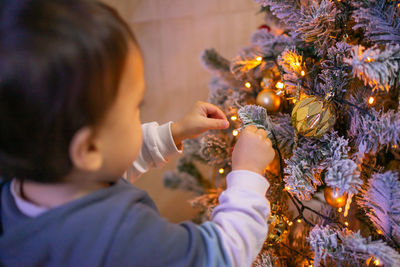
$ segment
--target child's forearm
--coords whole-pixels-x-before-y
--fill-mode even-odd
[[[171,131],[172,137],[176,146],[179,150],[182,150],[182,142],[185,138],[183,136],[181,127],[179,123],[174,122],[172,123],[171,124]]]

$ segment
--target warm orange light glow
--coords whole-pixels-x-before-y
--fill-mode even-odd
[[[298,219],[297,222],[300,223],[303,221],[300,219]]]
[[[276,88],[279,89],[283,89],[284,87],[284,83],[280,82],[277,82],[276,84]]]
[[[222,174],[226,171],[222,168],[220,170],[219,168],[219,173]]]
[[[292,188],[288,186],[286,186],[285,189],[286,191],[290,191]]]
[[[235,129],[236,130],[233,130],[232,134],[233,136],[237,136],[239,133],[239,131]]]
[[[255,59],[260,62],[261,62],[263,58],[260,56]]]
[[[352,196],[354,195],[350,194],[347,199],[345,207],[345,210],[343,216],[346,217],[347,217],[350,207],[350,206],[352,202]]]
[[[301,72],[301,76],[305,76],[305,71],[303,69]]]
[[[340,207],[338,210],[339,213],[341,213],[343,209]]]
[[[375,259],[377,260],[374,260],[373,264],[374,262],[374,265],[378,266],[382,265],[381,264],[379,259]]]
[[[284,65],[288,68],[297,73],[300,73],[302,69],[303,62],[303,58],[301,55],[297,54],[297,52],[293,50],[290,50],[285,52],[281,55],[283,60],[283,65]]]
[[[350,224],[346,221],[345,224],[347,226]]]
[[[373,60],[369,57],[367,57],[367,62],[371,62]]]
[[[293,99],[292,102],[295,103],[298,101],[295,99]]]
[[[375,100],[375,98],[371,96],[368,101],[368,102],[370,105],[374,104]]]
[[[290,221],[288,224],[290,226],[294,223]]]
[[[396,144],[392,146],[393,149],[397,149],[398,146]]]
[[[231,117],[232,122],[233,121],[235,121],[239,118],[235,115]]]
[[[377,257],[375,260],[373,256],[372,256],[366,260],[366,264],[369,265],[370,265],[370,263],[373,259],[373,265],[377,266],[381,266],[381,262],[380,261]]]
[[[246,82],[245,85],[246,88],[251,88],[251,83],[250,82]]]
[[[383,233],[379,228],[377,231],[378,234],[383,234]]]

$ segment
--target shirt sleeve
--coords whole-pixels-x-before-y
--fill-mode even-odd
[[[141,149],[138,157],[124,175],[125,178],[132,182],[134,181],[143,174],[153,168],[160,168],[166,164],[171,156],[182,153],[176,146],[172,136],[171,127],[172,122],[166,123],[160,126],[157,122],[142,124],[143,140]]]
[[[202,225],[213,229],[215,234],[219,234],[219,239],[223,246],[224,251],[232,266],[251,266],[262,248],[268,232],[268,227],[267,220],[270,214],[270,204],[265,195],[269,185],[268,181],[262,176],[256,173],[245,170],[237,170],[228,174],[227,179],[227,189],[219,196],[219,204],[214,210],[212,214],[211,222]],[[210,235],[202,231],[204,236]]]

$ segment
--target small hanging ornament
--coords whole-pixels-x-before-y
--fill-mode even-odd
[[[272,87],[274,82],[273,79],[266,76],[262,79],[260,86],[261,85],[262,88],[264,89],[268,89]]]
[[[302,99],[296,104],[292,112],[292,122],[297,132],[305,137],[309,137],[318,138],[320,137],[332,129],[336,121],[336,118],[334,108],[330,101],[332,94],[328,94],[325,99],[315,96],[309,96]]]
[[[335,191],[332,187],[329,187],[327,186],[324,191],[324,196],[327,203],[331,206],[336,208],[340,208],[346,205],[348,195],[347,193],[343,193],[341,196],[339,193],[339,191],[336,187]]]
[[[288,232],[288,224],[283,216],[278,214],[271,214],[268,220],[268,225],[269,225],[268,229],[268,233],[267,240],[266,239],[267,244],[273,246],[283,241],[287,238]]]
[[[263,89],[257,96],[256,100],[256,104],[261,106],[267,109],[267,111],[271,112],[275,112],[279,110],[281,103],[281,97],[277,95],[275,91],[270,89]]]
[[[260,85],[262,89],[269,89],[274,87],[276,83],[276,80],[280,78],[280,74],[278,69],[276,67],[273,67],[269,68],[265,71],[264,71],[262,80],[261,81]]]
[[[268,234],[265,245],[273,246],[283,241],[287,238],[288,234],[289,222],[290,222],[281,212],[282,205],[279,201],[275,203],[277,204],[272,203],[270,209],[271,213],[268,219]]]
[[[267,31],[268,32],[272,31],[271,30],[271,27],[266,24],[263,24],[258,27],[259,30],[263,29]]]

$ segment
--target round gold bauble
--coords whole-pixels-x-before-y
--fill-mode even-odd
[[[339,190],[337,188],[335,189],[332,188],[327,186],[324,191],[324,196],[327,203],[331,206],[337,208],[343,207],[347,204],[346,203],[348,197],[348,195],[347,193],[343,193],[342,195],[339,194]]]
[[[267,111],[271,112],[275,112],[279,110],[281,104],[281,100],[280,96],[276,95],[275,91],[270,89],[263,89],[257,96],[256,100],[256,104],[266,108]]]
[[[309,137],[318,138],[320,137],[332,129],[336,121],[336,118],[334,108],[330,102],[316,96],[309,96],[300,100],[295,106],[292,112],[292,121],[293,125],[298,133],[304,136]]]

